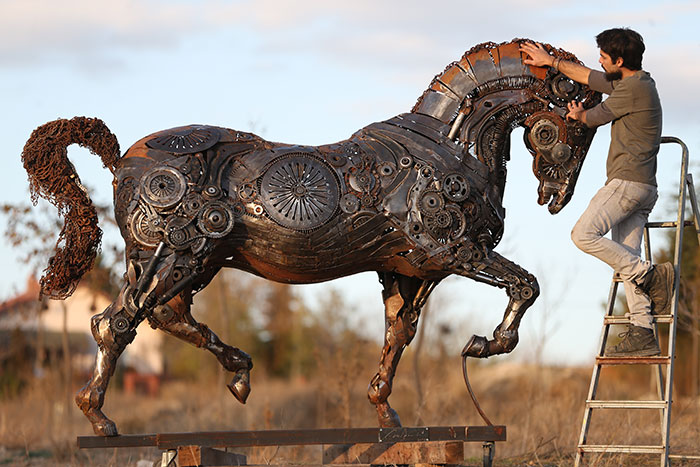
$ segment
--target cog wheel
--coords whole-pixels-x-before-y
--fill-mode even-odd
[[[458,173],[454,173],[446,176],[443,182],[443,193],[448,199],[454,202],[460,202],[466,200],[470,193],[470,184],[464,176]]]
[[[424,223],[427,229],[431,234],[435,238],[442,243],[457,239],[463,235],[466,228],[466,221],[464,216],[457,206],[449,205],[448,206],[424,218]]]
[[[342,211],[348,214],[352,214],[358,211],[360,207],[360,201],[358,197],[353,193],[347,193],[340,199],[340,206]]]

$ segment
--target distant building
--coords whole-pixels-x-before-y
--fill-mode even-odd
[[[74,372],[86,376],[91,373],[97,348],[91,333],[90,318],[103,310],[113,301],[103,293],[79,285],[72,296],[65,300],[47,300],[39,301],[39,285],[35,278],[29,278],[25,291],[0,304],[0,359],[20,350],[10,348],[20,335],[27,352],[31,353],[37,364],[35,370],[40,371],[42,365],[51,364],[52,356],[63,354],[63,332],[66,328],[71,359]],[[136,338],[126,349],[119,360],[119,365],[124,368],[124,387],[126,391],[134,391],[140,388],[152,395],[157,394],[164,367],[164,359],[162,349],[163,335],[144,322],[138,327]],[[37,356],[37,351],[45,353]]]

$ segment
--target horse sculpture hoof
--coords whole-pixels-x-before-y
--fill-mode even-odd
[[[239,402],[245,404],[251,390],[249,380],[249,374],[248,370],[244,369],[236,372],[230,383],[227,386],[230,391]]]
[[[118,431],[116,425],[113,421],[107,419],[103,421],[97,422],[92,424],[94,433],[99,436],[109,437],[114,436],[118,436]]]
[[[482,358],[486,358],[490,355],[488,351],[488,341],[485,337],[481,336],[473,335],[467,343],[464,348],[462,352],[463,357],[470,356],[468,357]]]
[[[387,404],[381,404],[377,406],[379,426],[383,428],[402,427],[401,422],[399,417],[396,411]]]

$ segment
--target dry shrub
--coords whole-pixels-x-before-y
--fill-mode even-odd
[[[316,378],[272,379],[254,370],[252,376],[253,391],[246,406],[237,403],[224,387],[214,386],[212,380],[186,381],[165,381],[159,398],[125,394],[116,387],[111,388],[106,398],[105,413],[116,421],[122,433],[186,432],[191,431],[279,429],[376,426],[376,416],[366,397],[367,383],[376,370],[376,362],[365,354],[358,342],[358,348],[340,348],[318,355],[321,371]],[[469,362],[470,379],[483,409],[494,423],[508,426],[508,441],[497,444],[497,465],[572,465],[590,377],[590,368],[558,368],[509,363]],[[34,381],[19,397],[0,401],[0,447],[0,463],[9,459],[21,459],[22,465],[135,465],[139,459],[157,460],[161,454],[154,449],[76,450],[75,436],[92,434],[90,425],[73,403],[66,401],[58,373],[49,373],[44,379]],[[436,358],[423,354],[421,382],[424,394],[424,405],[416,407],[418,397],[411,367],[407,364],[399,370],[390,400],[408,426],[420,415],[425,425],[483,425],[463,385],[459,356]],[[659,444],[659,419],[657,411],[598,411],[593,414],[589,442],[613,442],[637,444]],[[697,400],[677,399],[673,406],[672,444],[675,453],[696,453],[700,428],[700,404]],[[654,398],[648,374],[614,370],[601,376],[601,392],[619,399]],[[289,447],[240,450],[249,456],[250,462],[319,462],[320,447]],[[607,455],[590,458],[598,465],[658,465],[658,456],[629,456]],[[481,443],[467,443],[466,450],[470,465],[480,465]],[[403,358],[410,361],[410,353]]]

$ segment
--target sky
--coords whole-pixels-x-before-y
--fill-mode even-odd
[[[643,65],[656,81],[664,109],[664,135],[678,136],[689,146],[691,158],[700,151],[697,84],[700,80],[700,40],[695,32],[700,16],[700,3],[693,1],[560,2],[551,0],[478,2],[446,0],[434,5],[412,0],[334,2],[326,0],[190,1],[0,0],[0,104],[5,112],[0,131],[4,180],[0,187],[0,203],[28,203],[28,181],[20,160],[22,147],[34,128],[51,120],[82,115],[101,118],[117,136],[123,149],[154,131],[197,122],[253,132],[269,140],[314,146],[343,140],[365,125],[409,111],[435,75],[473,46],[486,41],[501,42],[524,37],[552,44],[574,53],[589,66],[599,70],[595,34],[610,27],[629,27],[643,34],[647,48]],[[543,293],[522,321],[520,345],[512,354],[492,358],[498,361],[541,361],[561,365],[589,364],[596,352],[611,275],[610,267],[577,250],[570,239],[570,230],[604,180],[609,128],[599,129],[582,171],[572,202],[554,217],[536,203],[537,182],[531,172],[531,159],[522,142],[522,130],[514,130],[504,205],[507,211],[504,239],[495,250],[537,275]],[[460,347],[474,334],[489,336],[502,317],[508,299],[503,291],[457,277],[447,279],[436,289],[430,309],[431,322],[449,324]],[[384,330],[381,288],[373,272],[298,289],[311,303],[328,292],[328,286],[339,290],[352,306],[354,323],[378,340]],[[678,192],[680,151],[677,145],[664,145],[659,156],[659,200],[651,220],[669,220],[675,211],[673,196]],[[111,176],[89,152],[72,147],[68,153],[95,201],[111,204]],[[23,290],[30,268],[6,242],[0,242],[0,301]],[[652,236],[652,247],[666,246],[660,235]]]

